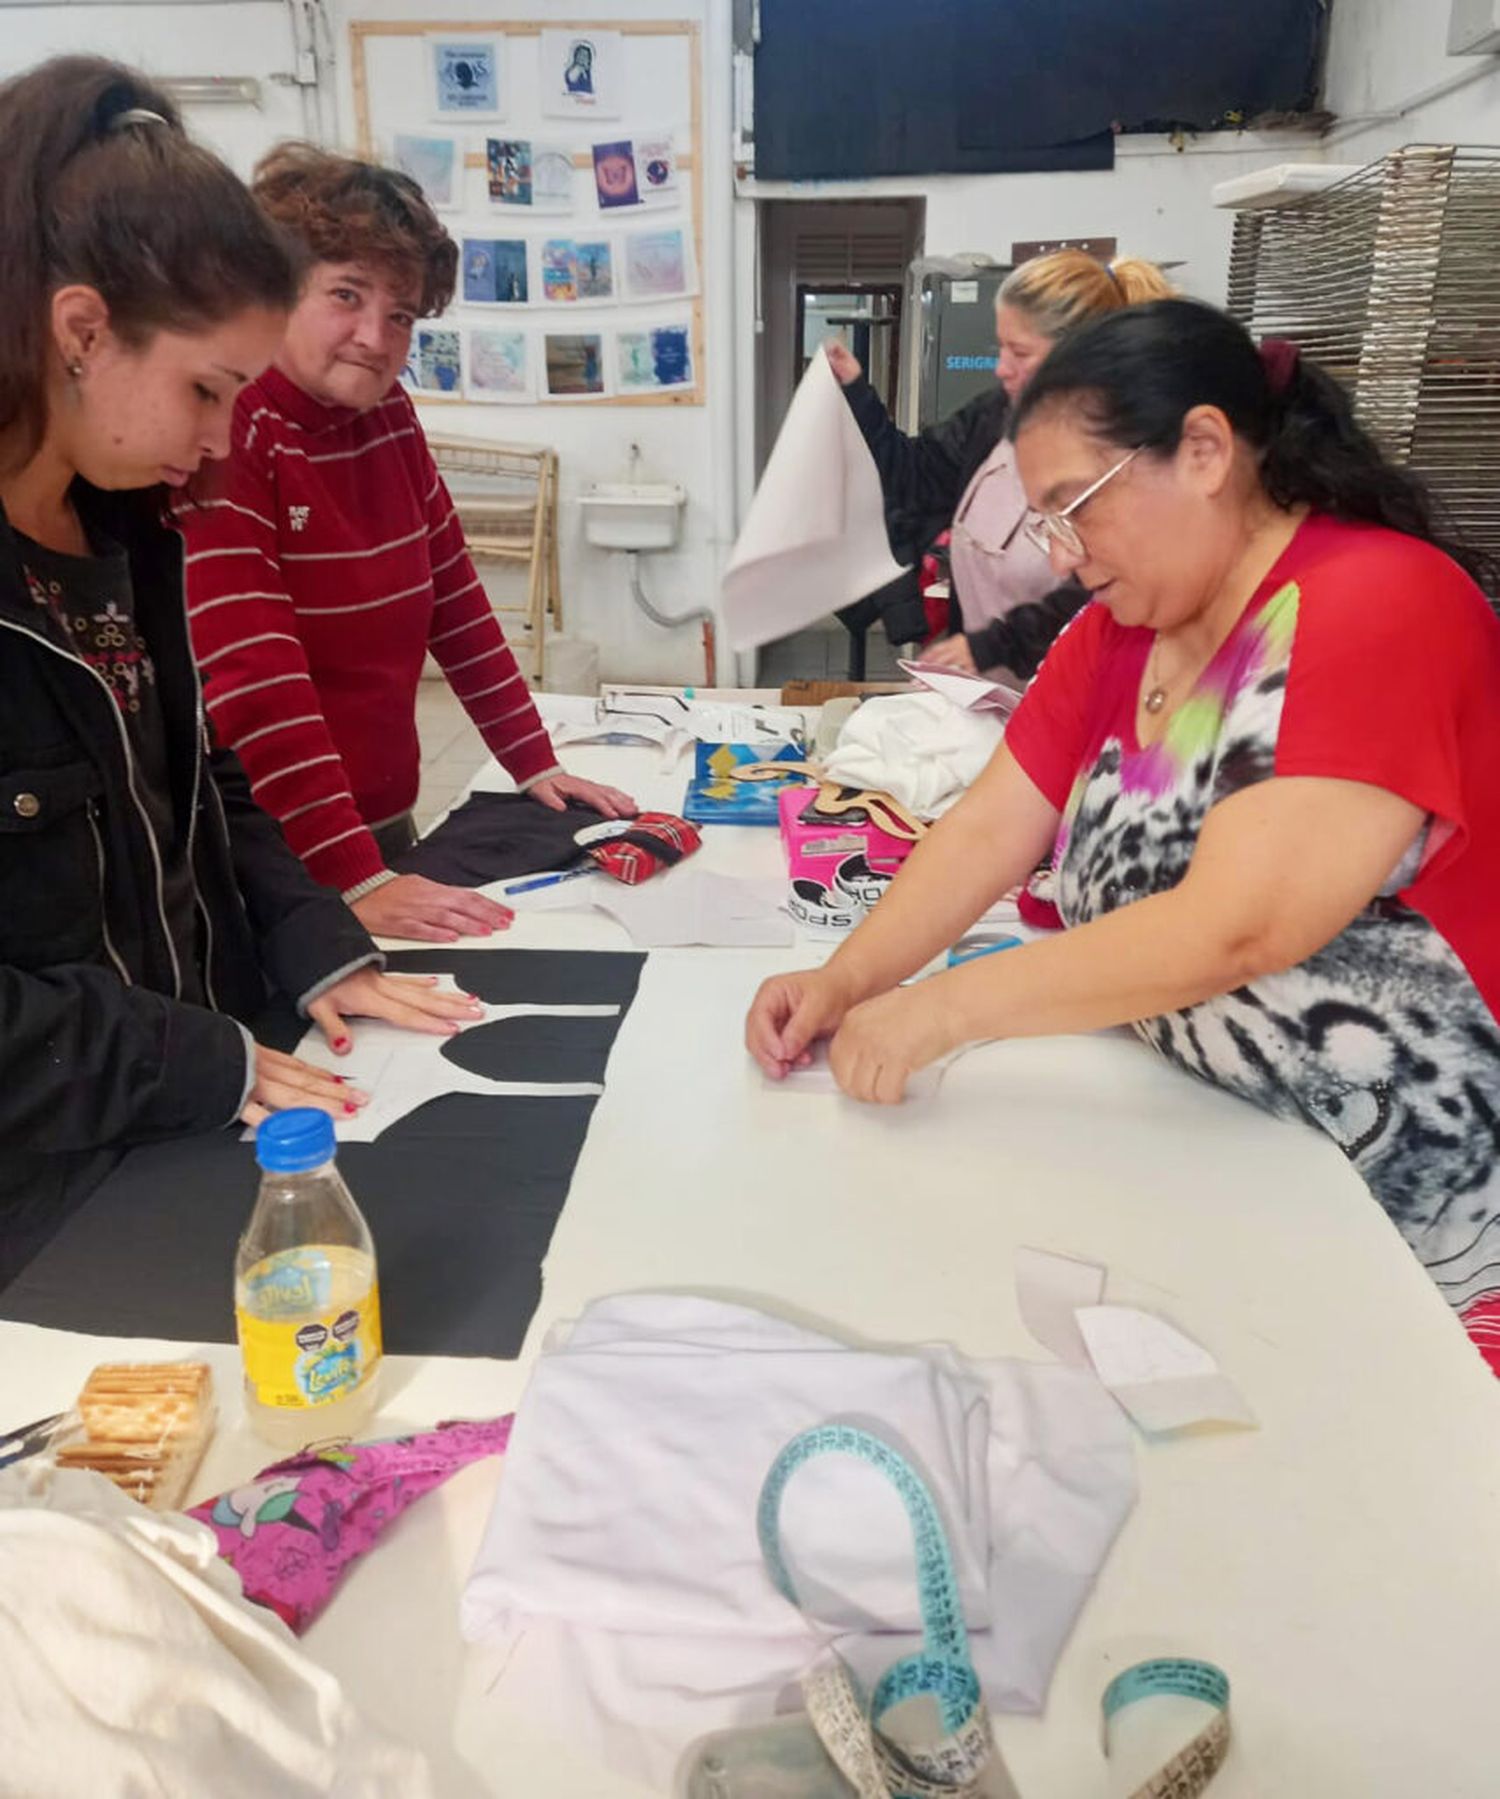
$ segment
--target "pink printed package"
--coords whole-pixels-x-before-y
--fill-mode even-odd
[[[847,902],[856,910],[873,906],[914,845],[881,829],[863,810],[855,809],[825,816],[817,811],[818,790],[813,787],[785,788],[779,796],[779,826],[794,895],[820,888],[829,897],[821,903],[826,906],[837,901]]]

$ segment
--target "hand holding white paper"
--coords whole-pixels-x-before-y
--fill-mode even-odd
[[[818,350],[795,393],[729,563],[723,586],[723,614],[727,639],[736,651],[757,647],[808,624],[890,582],[904,571],[890,553],[878,470],[824,352]]]

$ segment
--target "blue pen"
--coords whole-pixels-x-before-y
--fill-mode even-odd
[[[583,866],[559,872],[550,873],[511,884],[503,888],[502,892],[508,895],[520,894],[544,888],[585,875],[591,874],[597,871],[594,864],[589,863]]]

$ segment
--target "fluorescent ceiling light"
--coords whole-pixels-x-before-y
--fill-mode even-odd
[[[244,104],[259,107],[261,103],[261,82],[251,77],[196,76],[156,77],[157,84],[164,89],[181,105],[219,104]]]

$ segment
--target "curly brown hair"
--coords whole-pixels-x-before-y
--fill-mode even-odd
[[[314,260],[372,263],[401,279],[415,274],[421,282],[420,314],[427,317],[443,313],[455,294],[459,250],[430,207],[417,183],[404,173],[298,140],[278,145],[257,164],[250,187],[263,212],[303,244]]]

